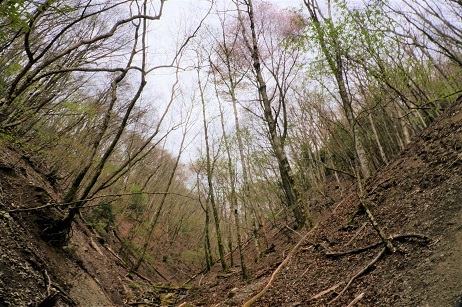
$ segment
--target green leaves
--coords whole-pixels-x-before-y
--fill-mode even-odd
[[[27,31],[28,27],[28,22],[30,15],[26,11],[25,0],[5,0],[0,3],[0,19],[3,25],[9,26],[13,31],[17,31],[23,29]],[[7,30],[8,28],[4,26],[0,28],[0,41],[6,39],[7,35]]]
[[[115,214],[113,210],[112,205],[108,202],[103,201],[100,205],[93,208],[89,221],[94,228],[102,235],[104,235],[114,226],[115,220]]]
[[[140,213],[142,212],[148,200],[148,195],[144,194],[141,187],[135,184],[131,184],[130,183],[129,188],[132,194],[133,193],[130,197],[129,204],[129,209],[133,211],[133,212]]]

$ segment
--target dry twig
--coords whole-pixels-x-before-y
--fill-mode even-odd
[[[353,240],[357,238],[362,230],[366,227],[367,223],[368,222],[364,223],[363,224],[356,232],[354,236],[350,239],[348,243],[346,243],[347,246],[351,244],[353,241]]]
[[[362,299],[364,295],[364,293],[359,294],[356,298],[355,296],[355,299],[346,307],[351,307],[355,305],[358,301]]]
[[[263,296],[272,285],[274,282],[276,278],[284,266],[289,262],[291,258],[306,239],[308,236],[316,227],[314,227],[304,235],[292,249],[285,258],[282,262],[276,269],[273,273],[270,279],[264,288],[257,294],[243,304],[243,307],[248,307],[252,306],[255,302]]]
[[[340,285],[344,283],[345,282],[341,282],[337,284],[328,289],[322,291],[310,298],[312,299],[309,300],[312,300],[320,298],[320,297],[333,291],[339,287]]]
[[[352,277],[350,279],[348,283],[347,284],[337,296],[332,300],[328,303],[330,304],[337,300],[348,288],[354,280],[363,274],[371,268],[385,253],[387,249],[385,246],[371,262],[370,262],[363,268]]]

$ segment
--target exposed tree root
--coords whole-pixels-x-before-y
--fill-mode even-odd
[[[383,240],[366,246],[342,252],[326,252],[325,255],[329,257],[338,257],[347,255],[352,254],[357,254],[365,251],[379,246],[383,244]],[[407,239],[419,239],[425,242],[429,242],[430,240],[427,236],[415,233],[408,233],[410,234],[396,235],[390,236],[388,239],[391,241],[399,241]]]
[[[329,302],[330,304],[336,301],[347,290],[354,280],[365,273],[377,262],[382,258],[387,251],[387,248],[383,240],[382,241],[363,247],[343,252],[326,252],[325,255],[329,257],[338,257],[351,254],[356,254],[382,245],[383,247],[376,257],[364,267],[353,276],[350,279],[345,287],[340,291],[336,297]],[[399,241],[409,239],[418,239],[427,243],[431,240],[427,236],[415,233],[407,233],[409,234],[398,235],[394,235],[387,238],[390,243],[394,241]],[[313,296],[312,299],[315,299],[336,289],[340,285],[338,284]],[[351,306],[361,299],[364,294],[362,293],[351,302],[348,306]]]
[[[381,245],[384,243],[381,241],[376,243],[375,243],[367,246],[354,249],[348,251],[340,252],[326,252],[325,255],[329,257],[333,257],[333,258],[347,255],[352,254],[357,254],[376,247]]]

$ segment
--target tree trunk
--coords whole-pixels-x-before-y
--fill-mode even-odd
[[[252,41],[250,43],[245,32],[245,26],[241,16],[239,18],[243,28],[243,36],[246,42],[247,47],[251,53],[254,71],[256,76],[256,81],[258,85],[258,91],[263,109],[265,121],[267,125],[270,143],[277,161],[282,185],[285,195],[287,206],[292,211],[296,221],[297,228],[302,228],[306,223],[310,228],[312,225],[311,217],[307,215],[301,202],[300,196],[296,188],[290,164],[285,151],[284,144],[284,140],[278,135],[277,126],[277,120],[273,112],[271,102],[268,96],[267,90],[267,86],[262,74],[260,58],[255,27],[254,15],[252,1],[250,0],[247,3],[247,11],[250,23],[251,37]],[[238,7],[239,16],[240,11]]]
[[[229,207],[234,215],[236,230],[237,241],[239,253],[241,270],[243,279],[247,279],[248,277],[247,270],[245,264],[245,258],[242,249],[242,243],[240,222],[238,206],[238,202],[235,183],[236,181],[236,175],[234,167],[232,161],[231,152],[225,127],[223,111],[220,104],[220,114],[221,124],[223,135],[225,147],[227,155],[227,160],[228,172],[230,183],[231,190],[230,201],[231,206]],[[233,266],[233,257],[232,259],[233,251],[231,244],[230,246],[231,262],[231,266]],[[231,232],[230,230],[230,245],[231,243]]]
[[[332,36],[328,37],[332,42],[332,45],[328,45],[325,29],[322,28],[321,21],[318,16],[319,7],[315,2],[311,2],[304,0],[305,5],[309,11],[310,17],[316,29],[318,41],[322,52],[335,79],[343,110],[348,124],[349,132],[353,140],[355,153],[357,161],[353,162],[359,164],[361,170],[362,176],[366,178],[370,176],[370,172],[364,147],[359,138],[359,133],[350,95],[348,93],[346,82],[344,74],[345,70],[343,63],[344,51],[341,47],[340,43],[338,39],[331,14],[330,2],[328,2],[328,10],[329,14],[328,19],[320,14],[324,24],[328,31],[327,33]]]
[[[380,155],[384,163],[387,164],[388,162],[386,155],[381,143],[377,132],[375,126],[371,113],[370,112],[368,116],[370,122],[374,137],[380,153]]]
[[[243,141],[242,139],[242,135],[237,108],[237,100],[235,94],[234,88],[234,83],[230,73],[231,91],[231,97],[233,109],[234,119],[235,123],[236,135],[238,143],[239,156],[241,164],[243,177],[244,205],[244,210],[250,210],[251,212],[252,219],[251,223],[252,227],[252,232],[254,236],[257,258],[258,260],[262,256],[262,252],[259,240],[258,213],[251,199],[247,165],[245,158]]]
[[[219,217],[218,210],[215,198],[213,183],[212,179],[213,175],[212,164],[210,154],[210,150],[208,132],[208,127],[206,117],[206,104],[200,77],[200,74],[198,70],[198,85],[201,97],[203,121],[205,143],[206,149],[206,167],[208,190],[208,200],[211,206],[213,215],[218,247],[219,255],[223,271],[227,272],[228,268],[226,262],[221,230],[220,227],[220,221]]]

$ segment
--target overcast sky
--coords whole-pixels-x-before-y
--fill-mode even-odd
[[[148,39],[148,43],[150,56],[150,66],[163,65],[169,62],[173,58],[174,52],[178,45],[179,36],[182,43],[186,33],[190,34],[197,26],[202,18],[206,15],[210,5],[210,0],[170,0],[165,2],[163,14],[160,20],[152,23],[151,33]],[[144,102],[151,105],[161,113],[171,94],[171,87],[174,81],[174,71],[171,69],[162,69],[154,72],[148,76],[148,81],[147,90]],[[167,139],[167,148],[171,151],[173,155],[177,155],[179,142],[181,141],[181,131],[177,130]],[[304,0],[267,0],[268,2],[273,3],[282,8],[299,8]],[[194,80],[188,82],[188,75],[192,75],[190,79],[195,79],[195,73],[187,74],[182,73],[182,84],[187,87],[187,83],[195,84]],[[172,121],[179,120],[181,110],[173,108],[170,113]],[[183,162],[196,155],[194,148],[190,148],[183,158]],[[213,23],[213,16],[208,16],[208,23]],[[189,84],[189,90],[193,91],[194,86]],[[220,0],[226,2],[233,3],[229,0]],[[179,104],[175,104],[177,108],[181,108]],[[201,129],[199,124],[197,128],[192,130]]]

